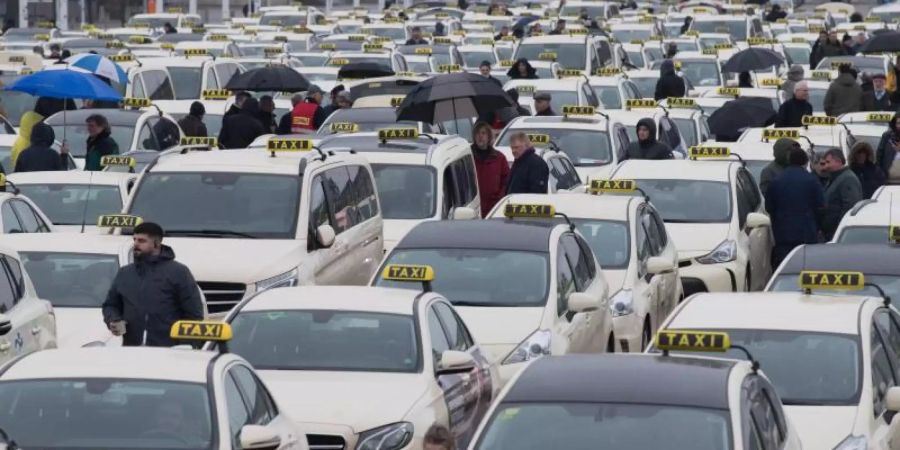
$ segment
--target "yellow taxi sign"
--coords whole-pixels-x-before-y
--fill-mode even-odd
[[[8,62],[11,64],[23,64],[27,61],[24,55],[14,55],[8,57]]]
[[[212,41],[217,42],[227,41],[229,38],[227,35],[223,34],[210,34],[207,38],[208,41]]]
[[[623,179],[619,180],[602,179],[591,180],[590,191],[594,193],[600,193],[607,192],[611,193],[630,192],[634,192],[637,188],[637,184],[635,180],[627,180]]]
[[[432,267],[427,265],[388,264],[384,269],[382,273],[382,279],[392,281],[427,282],[434,281],[434,271]]]
[[[700,33],[696,30],[689,30],[682,34],[683,36],[692,37],[698,37]]]
[[[395,108],[400,106],[405,98],[406,97],[399,96],[395,96],[390,99],[390,103],[391,107],[395,107]]]
[[[770,87],[779,87],[781,86],[783,82],[781,79],[777,78],[765,78],[760,81],[760,85]]]
[[[514,36],[510,35],[508,36],[504,36],[500,39],[503,41],[508,42],[514,42],[518,39]]]
[[[714,50],[715,49],[720,50],[726,49],[730,49],[734,48],[734,45],[730,43],[717,43],[713,45]]]
[[[729,334],[722,332],[694,331],[682,330],[662,330],[657,333],[655,341],[656,348],[662,351],[685,351],[708,352],[726,352],[731,346]]]
[[[564,116],[575,115],[595,115],[595,107],[587,105],[563,105],[561,109]]]
[[[320,45],[319,43],[319,48],[323,50],[332,50],[336,49],[336,44],[334,43],[321,43]]]
[[[420,136],[417,128],[409,127],[399,128],[387,128],[378,130],[377,134],[378,140],[399,139],[416,139]]]
[[[866,23],[881,23],[882,21],[881,17],[875,16],[869,16],[864,19]],[[862,29],[865,29],[864,25]]]
[[[55,28],[55,25],[53,21],[49,21],[43,20],[45,21],[39,21],[36,23],[36,27],[39,28]]]
[[[544,61],[556,61],[558,56],[556,52],[543,52],[538,54],[538,59]]]
[[[114,155],[106,155],[101,158],[100,165],[104,167],[109,166],[123,166],[132,168],[136,166],[136,159],[132,157],[128,156]]]
[[[837,124],[837,117],[830,116],[808,115],[804,115],[801,119],[801,124],[805,126],[814,125],[832,126]]]
[[[197,26],[195,27],[191,27],[191,30],[192,34],[205,34],[207,30],[206,29],[205,27],[201,26]]]
[[[645,44],[645,41],[641,39],[633,39],[629,41],[630,44],[637,45],[641,45]]]
[[[719,87],[716,91],[718,95],[723,96],[728,96],[739,97],[741,92],[740,88],[732,87]]]
[[[350,60],[346,58],[332,58],[334,59],[330,59],[328,64],[334,66],[341,66],[345,65],[350,64]]]
[[[332,133],[354,133],[359,131],[359,125],[355,123],[349,122],[335,122],[330,124],[329,128]]]
[[[133,59],[135,59],[133,54],[125,54],[123,55],[112,55],[108,57],[112,62],[130,62],[135,60]]]
[[[274,55],[279,54],[284,52],[284,49],[281,47],[268,47],[264,48],[264,54],[268,56],[270,55]]]
[[[748,46],[749,45],[762,45],[773,44],[777,43],[777,41],[772,39],[760,37],[752,37],[747,39]]]
[[[531,133],[527,133],[527,137],[532,144],[539,145],[548,145],[551,141],[551,137],[547,134]]]
[[[415,48],[414,53],[414,54],[421,55],[430,55],[433,53],[433,49],[429,47],[418,47],[420,48]]]
[[[364,44],[363,46],[363,50],[367,52],[380,52],[384,50],[384,46],[382,44],[378,43],[372,43],[368,44]]]
[[[712,158],[727,157],[731,155],[729,147],[719,146],[706,146],[703,145],[699,146],[691,146],[689,149],[689,158]]]
[[[440,64],[438,67],[438,71],[441,72],[458,72],[462,70],[460,64]]]
[[[530,94],[534,92],[536,88],[532,85],[518,85],[520,86],[516,86],[516,91],[521,94]]]
[[[501,67],[512,67],[512,66],[514,62],[513,60],[506,59],[504,60],[500,60],[498,64]]]
[[[34,38],[36,41],[48,41],[50,40],[50,36],[47,34],[36,34],[35,33]]]
[[[151,100],[148,98],[143,98],[125,97],[122,101],[124,107],[138,108],[147,107],[151,106]]]
[[[900,243],[900,226],[896,225],[893,225],[889,227],[889,241],[893,243]]]
[[[832,61],[831,64],[831,69],[836,70],[844,66],[851,66],[852,64],[851,62],[847,61]]]
[[[97,226],[103,228],[107,228],[124,227],[131,228],[135,227],[143,222],[142,218],[138,216],[123,214],[110,214],[108,215],[100,215],[98,218]]]
[[[559,78],[574,77],[578,77],[582,76],[583,72],[578,69],[560,69],[557,71],[557,75]]]
[[[776,139],[785,138],[789,138],[794,139],[799,138],[799,130],[795,129],[786,129],[772,128],[768,128],[763,130],[762,136],[764,140]]]
[[[313,145],[312,140],[308,139],[294,138],[273,138],[268,140],[266,149],[271,152],[282,151],[307,151],[311,150]]]
[[[480,44],[483,45],[489,45],[493,46],[494,45],[494,41],[493,38],[484,38],[480,40]]]
[[[225,89],[207,89],[201,91],[201,98],[205,100],[224,100],[230,97],[232,91]]]
[[[233,336],[233,332],[230,324],[223,322],[199,321],[180,320],[172,324],[170,331],[170,338],[177,340],[198,340],[224,342],[229,341]]]
[[[702,50],[702,54],[705,55],[718,55],[718,50],[714,48],[705,48]]]
[[[201,49],[196,48],[192,49],[185,49],[184,51],[184,55],[187,56],[204,56],[208,55],[208,51],[205,49]]]
[[[28,67],[24,67],[19,70],[19,74],[22,75],[29,75],[34,73],[34,70]]]
[[[146,36],[134,35],[129,37],[128,42],[132,44],[147,44],[151,42],[151,39]]]
[[[613,67],[604,67],[602,68],[598,68],[595,72],[596,75],[601,77],[608,76],[613,76],[617,75],[621,73],[621,69]]]
[[[808,43],[807,39],[802,37],[792,37],[791,42],[792,43]]]
[[[667,106],[675,108],[692,108],[696,106],[696,102],[694,98],[676,97],[668,97],[667,100]]]
[[[168,43],[161,43],[160,45],[160,49],[166,50],[170,50],[170,51],[175,49],[175,45],[172,43],[166,42]]]
[[[433,39],[433,43],[436,44],[441,44],[445,45],[453,43],[452,42],[452,40],[448,37],[434,37]]]
[[[656,101],[651,99],[627,99],[625,105],[627,109],[650,108],[656,108],[658,105]]]
[[[180,138],[180,145],[185,146],[199,146],[218,147],[218,141],[217,137],[196,137],[186,136]]]
[[[107,42],[106,43],[106,48],[111,49],[120,49],[125,47],[124,43],[123,43],[119,41],[109,41]],[[119,55],[112,55],[115,56],[121,56]]]
[[[867,121],[872,122],[890,122],[894,115],[893,113],[870,113],[866,115]]]
[[[830,71],[822,70],[815,70],[811,72],[810,77],[811,79],[821,81],[829,81],[832,79],[832,75]]]
[[[863,272],[845,271],[800,271],[799,284],[802,289],[821,289],[858,290],[864,288],[865,279]]]
[[[572,29],[567,32],[571,36],[579,36],[586,35],[588,34],[588,30],[584,28],[579,28],[575,29]]]
[[[504,216],[508,218],[526,217],[533,218],[552,218],[555,214],[555,210],[554,206],[545,204],[507,204],[504,209]]]

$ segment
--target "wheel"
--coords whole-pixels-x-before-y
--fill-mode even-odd
[[[649,317],[647,317],[644,322],[643,330],[642,335],[641,347],[637,352],[643,352],[648,347],[652,340],[652,333],[650,327]]]
[[[608,341],[606,352],[609,353],[615,353],[615,339],[613,334],[610,334]]]

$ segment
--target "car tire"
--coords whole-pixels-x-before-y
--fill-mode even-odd
[[[606,353],[615,353],[615,349],[616,345],[615,342],[615,338],[613,334],[610,334],[608,340],[606,351]]]
[[[641,346],[638,352],[642,352],[649,346],[652,341],[652,333],[650,327],[650,321],[649,317],[645,318],[642,335],[642,339]]]

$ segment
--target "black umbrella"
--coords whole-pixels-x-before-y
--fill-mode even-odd
[[[731,56],[722,68],[722,72],[731,72],[735,73],[740,72],[761,70],[780,65],[784,63],[784,59],[777,53],[771,50],[763,48],[752,47],[747,49],[740,51]]]
[[[859,53],[872,53],[895,52],[900,51],[900,32],[896,31],[891,31],[874,35],[859,47]]]
[[[272,65],[250,70],[244,73],[235,76],[226,84],[225,89],[236,91],[263,91],[294,92],[307,91],[310,85],[309,81],[302,75],[293,69],[282,65]]]
[[[711,114],[708,120],[710,132],[716,136],[716,140],[723,141],[735,141],[746,127],[761,127],[773,123],[776,112],[773,107],[770,99],[758,97],[742,97],[728,102]]]
[[[477,74],[464,72],[438,75],[420,83],[409,92],[397,109],[397,120],[421,121],[434,124],[463,117],[478,117],[505,107],[516,105],[496,81]]]
[[[339,69],[338,78],[343,79],[361,79],[388,76],[392,76],[395,72],[389,67],[382,64],[371,62],[357,62],[344,65]]]

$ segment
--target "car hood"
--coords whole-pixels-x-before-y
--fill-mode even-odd
[[[672,238],[678,251],[680,258],[701,256],[708,253],[717,247],[726,238],[730,224],[726,223],[707,224],[701,223],[666,223],[666,228],[669,234]]]
[[[423,221],[424,220],[412,220],[386,219],[383,222],[384,247],[385,253],[389,253],[397,244],[410,230]]]
[[[785,411],[791,423],[797,429],[799,437],[805,448],[814,449],[831,449],[838,445],[845,438],[852,433],[858,409],[854,406],[784,406]]]
[[[590,181],[597,179],[608,179],[615,166],[611,164],[600,166],[576,166],[576,170],[581,180],[586,186],[590,186]]]
[[[94,225],[86,225],[83,227],[80,225],[58,225],[54,224],[54,232],[71,233],[103,234],[105,234],[108,230],[103,228],[102,230]]]
[[[487,350],[486,357],[492,362],[496,362],[503,358],[528,336],[540,328],[544,311],[544,307],[480,307],[456,306],[455,308],[478,343]]]
[[[174,237],[165,239],[165,243],[174,249],[176,260],[188,266],[197,281],[233,282],[251,284],[289,271],[301,264],[306,254],[306,240],[229,239],[213,238],[196,238]]]
[[[258,370],[257,372],[287,415],[297,422],[348,426],[357,433],[380,426],[400,421],[426,391],[425,376],[419,373],[408,374],[367,372],[305,371],[282,370]]]
[[[104,324],[101,308],[81,307],[77,308],[55,307],[54,312],[56,319],[57,341],[59,348],[76,348],[92,342],[101,342],[109,346],[121,346],[121,338],[113,336]]]

